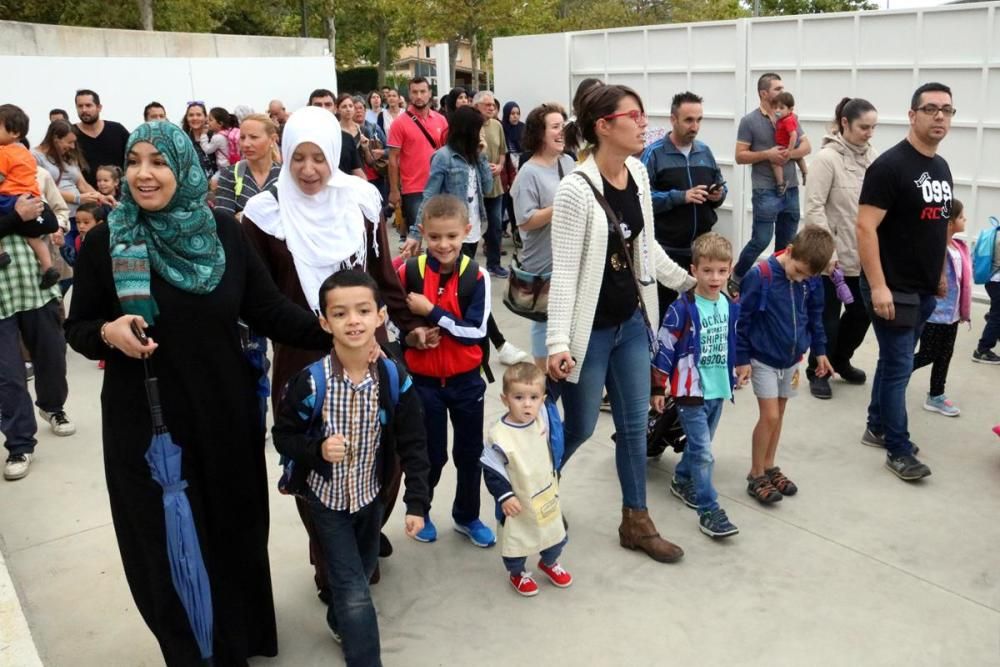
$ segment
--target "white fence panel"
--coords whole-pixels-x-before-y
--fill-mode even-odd
[[[763,72],[777,71],[796,98],[796,110],[816,153],[831,122],[834,108],[843,96],[868,98],[879,110],[879,125],[872,143],[883,151],[907,135],[909,100],[915,87],[930,80],[951,85],[958,114],[940,152],[950,163],[956,183],[956,196],[966,204],[970,238],[985,226],[988,215],[1000,215],[1000,89],[1000,2],[913,10],[865,12],[642,27],[544,36],[505,38],[495,40],[495,62],[501,99],[516,99],[526,106],[550,99],[568,104],[577,84],[587,76],[629,85],[639,91],[650,115],[650,128],[669,128],[669,102],[673,94],[689,89],[705,98],[705,117],[700,136],[713,150],[731,189],[728,201],[720,211],[719,231],[741,248],[752,231],[748,169],[734,164],[735,135],[740,118],[757,105],[756,80]],[[544,83],[545,100],[536,98],[537,85],[530,96],[522,94],[523,84],[536,78]],[[509,61],[524,40],[532,40],[531,60]]]

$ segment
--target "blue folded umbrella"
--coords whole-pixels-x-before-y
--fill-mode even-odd
[[[213,615],[210,585],[189,501],[185,493],[187,485],[181,474],[182,450],[174,441],[163,422],[156,377],[149,377],[148,362],[146,362],[146,387],[154,429],[154,434],[145,456],[153,478],[162,487],[168,557],[170,562],[172,582],[186,612],[203,660],[210,660],[213,649]]]

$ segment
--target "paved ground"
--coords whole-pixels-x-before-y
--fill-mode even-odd
[[[961,330],[948,388],[964,414],[951,420],[919,409],[929,372],[919,371],[910,389],[911,427],[934,476],[914,485],[903,484],[882,467],[882,453],[859,444],[868,389],[836,383],[834,401],[820,402],[805,393],[790,404],[779,461],[801,487],[799,495],[767,509],[747,497],[743,484],[756,408],[750,391],[742,391],[724,413],[715,448],[715,478],[721,501],[742,534],[719,544],[699,533],[694,515],[666,490],[676,457],[670,453],[649,465],[649,506],[661,532],[682,545],[688,553],[679,565],[661,565],[617,545],[620,500],[610,443],[611,417],[603,414],[596,434],[571,462],[563,482],[564,506],[573,528],[563,561],[577,581],[566,591],[544,584],[536,599],[520,599],[506,583],[497,550],[477,550],[448,529],[445,512],[434,513],[443,537],[433,546],[406,540],[399,511],[389,528],[397,553],[383,563],[383,581],[375,588],[386,666],[543,664],[562,665],[953,665],[965,667],[1000,664],[1000,521],[1000,442],[989,428],[1000,419],[997,403],[1000,369],[971,363],[968,358],[982,325],[983,305],[975,306],[973,331]],[[79,428],[74,438],[56,438],[44,429],[30,477],[15,483],[0,483],[0,543],[44,665],[54,667],[162,665],[157,648],[134,607],[123,576],[108,509],[101,456],[99,409],[101,374],[94,364],[71,352],[69,413]],[[298,666],[341,664],[341,652],[324,631],[324,609],[314,595],[302,531],[290,499],[278,495],[272,486],[271,553],[281,656],[253,665]],[[30,665],[13,653],[17,631],[0,612],[0,665]],[[527,324],[500,308],[500,325],[512,340],[527,344]],[[871,334],[855,363],[873,369],[874,339]],[[499,416],[498,385],[489,387],[487,416]],[[446,472],[441,496],[447,503],[454,478]],[[483,489],[483,517],[491,516],[492,504]]]

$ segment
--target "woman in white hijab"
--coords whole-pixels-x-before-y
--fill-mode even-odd
[[[282,168],[276,184],[251,198],[244,209],[243,223],[244,231],[264,261],[280,290],[293,301],[314,312],[319,312],[318,293],[320,285],[330,275],[349,268],[365,270],[376,280],[390,317],[401,329],[409,331],[418,329],[433,337],[425,320],[412,314],[406,306],[404,294],[392,265],[380,192],[365,180],[337,170],[343,134],[334,115],[319,107],[305,107],[292,114],[285,125],[282,142]],[[275,410],[283,387],[294,374],[322,357],[324,353],[275,344],[274,356],[272,406]],[[300,516],[310,536],[310,556],[315,569],[315,580],[321,599],[328,600],[325,569],[321,551],[304,502],[296,498]],[[392,482],[382,490],[387,520],[398,493],[399,475],[397,470]],[[383,553],[392,549],[383,538]],[[386,343],[384,332],[380,332],[379,340]]]

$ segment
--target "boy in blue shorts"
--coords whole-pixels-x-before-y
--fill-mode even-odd
[[[331,594],[326,621],[335,640],[342,643],[347,666],[374,667],[381,665],[378,623],[368,584],[377,564],[384,506],[379,492],[392,478],[397,455],[405,475],[406,534],[414,538],[421,529],[429,501],[427,480],[429,468],[420,402],[402,366],[388,357],[371,364],[369,357],[376,331],[385,320],[385,311],[377,305],[377,286],[366,272],[348,270],[329,276],[319,288],[320,324],[334,338],[333,352],[293,377],[286,386],[272,432],[276,450],[291,461],[282,480],[285,490],[305,498],[323,552]]]
[[[804,353],[810,349],[817,360],[816,377],[832,375],[832,367],[826,355],[826,337],[823,327],[824,291],[819,275],[828,268],[834,249],[834,239],[825,229],[810,225],[799,232],[786,249],[760,261],[743,278],[740,291],[741,311],[737,327],[737,377],[742,382],[749,377],[759,406],[759,418],[752,435],[752,460],[747,493],[763,504],[774,503],[797,492],[797,486],[775,465],[775,459],[787,400],[795,395],[799,379],[799,364]]]
[[[735,328],[741,308],[723,292],[731,271],[733,257],[731,244],[718,233],[708,232],[693,242],[691,272],[697,281],[694,288],[671,303],[658,333],[659,347],[653,362],[653,404],[656,411],[663,412],[666,392],[674,397],[680,421],[687,437],[686,446],[671,482],[671,492],[699,514],[699,529],[709,537],[721,538],[738,534],[738,528],[730,522],[717,500],[717,493],[712,484],[713,459],[711,445],[721,414],[724,401],[732,399],[735,380]]]

